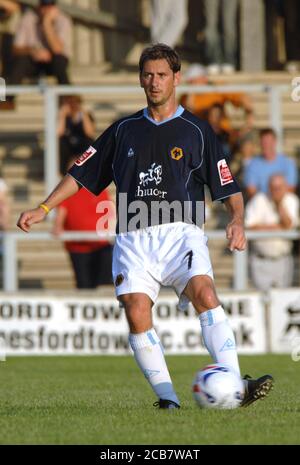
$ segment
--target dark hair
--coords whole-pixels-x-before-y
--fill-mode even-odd
[[[274,138],[278,138],[277,137],[275,130],[269,127],[268,128],[264,128],[260,130],[259,134],[260,138],[261,138],[266,135],[270,135],[269,134],[273,135]]]
[[[56,5],[56,0],[39,0],[39,6],[45,6]]]
[[[181,61],[179,56],[176,51],[167,45],[165,44],[159,43],[150,46],[144,49],[140,57],[139,63],[139,67],[140,73],[142,73],[145,62],[150,60],[154,60],[165,59],[168,63],[173,73],[180,71],[181,67]]]

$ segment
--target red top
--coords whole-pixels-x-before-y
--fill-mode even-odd
[[[84,188],[81,188],[77,193],[61,203],[60,206],[67,210],[67,214],[64,225],[64,231],[92,231],[96,232],[97,224],[98,220],[104,215],[106,215],[107,210],[104,210],[104,213],[97,213],[96,209],[99,202],[110,200],[107,190],[102,191],[100,195],[96,196],[92,194]],[[65,242],[65,247],[69,252],[82,253],[88,253],[103,247],[110,243],[106,240],[102,240],[96,241],[71,241]]]

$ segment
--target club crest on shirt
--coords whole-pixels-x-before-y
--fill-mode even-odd
[[[97,151],[94,147],[90,146],[75,162],[76,165],[79,166],[83,165],[88,159],[94,155]]]
[[[121,274],[118,274],[115,280],[115,285],[116,287],[122,284],[124,280],[124,276],[121,272]]]
[[[226,185],[232,182],[233,182],[233,178],[229,168],[225,159],[223,159],[218,161],[217,165],[220,181],[222,186]]]
[[[183,155],[183,151],[182,149],[178,147],[174,147],[171,151],[170,154],[171,152],[171,157],[175,160],[177,161],[181,159],[182,158],[184,154]]]

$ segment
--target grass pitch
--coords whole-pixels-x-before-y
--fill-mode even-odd
[[[199,410],[192,397],[191,386],[195,371],[211,361],[207,356],[168,356],[167,361],[177,393],[181,400],[182,410],[172,412],[155,409],[152,404],[156,399],[146,381],[140,373],[132,357],[26,357],[12,358],[0,363],[0,444],[7,444],[154,444],[186,445],[207,444],[300,444],[300,402],[299,397],[300,375],[300,362],[293,362],[289,355],[270,355],[266,356],[240,356],[242,372],[257,376],[269,372],[275,377],[275,387],[267,399],[257,402],[248,408],[228,411]]]

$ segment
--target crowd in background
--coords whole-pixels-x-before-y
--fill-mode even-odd
[[[246,202],[246,226],[251,230],[262,231],[294,228],[298,226],[299,214],[299,200],[295,193],[298,182],[297,166],[294,161],[282,153],[277,153],[277,136],[272,128],[264,128],[258,135],[255,130],[253,104],[249,96],[241,92],[219,93],[211,91],[204,94],[189,94],[181,96],[180,103],[199,117],[207,120],[213,128],[222,146],[223,152],[230,160],[230,165],[242,188]],[[20,3],[12,0],[0,0],[0,44],[1,74],[8,84],[22,84],[27,79],[38,78],[44,75],[52,75],[59,84],[71,84],[68,68],[71,52],[72,21],[70,17],[61,11],[55,0],[40,0],[37,8],[22,8]],[[189,66],[183,77],[187,84],[205,85],[210,83],[210,75],[230,74],[239,68],[238,45],[238,26],[239,0],[203,0],[201,3],[205,19],[205,54],[198,63]],[[60,173],[64,175],[70,163],[86,149],[96,137],[95,121],[93,115],[85,109],[80,96],[68,96],[61,99],[57,129],[60,157]],[[251,249],[251,269],[253,284],[264,291],[273,286],[281,287],[291,285],[293,280],[293,245],[291,240],[274,238],[253,241]],[[300,2],[296,0],[264,0],[267,18],[266,26],[267,65],[274,69],[279,68],[272,45],[272,25],[279,16],[284,20],[285,27],[286,69],[293,72],[300,69]],[[111,259],[111,247],[108,242],[100,241],[96,243],[65,243],[74,268],[77,288],[91,288],[112,282],[107,273]],[[184,30],[188,27],[188,0],[151,0],[149,4],[151,11],[151,40],[176,47]],[[74,201],[65,202],[58,208],[54,229],[56,235],[65,230],[93,230],[92,225],[97,221],[95,206],[99,200],[81,190]],[[0,228],[6,230],[9,213],[5,182],[0,179]],[[243,122],[238,131],[233,125],[227,111],[228,103],[243,110]],[[0,104],[0,109],[12,109],[16,106],[13,96],[8,96],[7,101]],[[87,207],[85,221],[77,208],[84,203]],[[105,190],[101,198],[109,199],[109,194]],[[97,268],[97,264],[102,263],[102,269]]]

